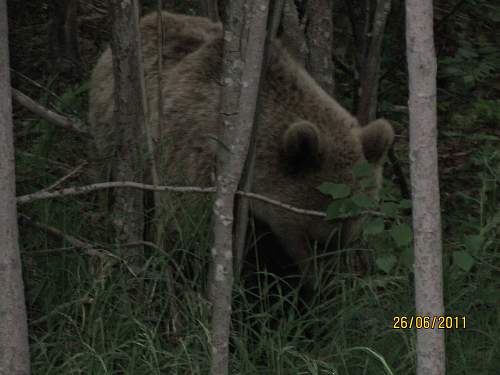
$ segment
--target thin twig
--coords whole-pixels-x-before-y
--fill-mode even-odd
[[[351,67],[346,63],[339,57],[334,53],[333,52],[332,57],[332,58],[335,63],[338,67],[341,70],[352,78],[357,82],[359,81],[359,74],[356,69],[355,67]]]
[[[80,171],[87,163],[86,161],[85,161],[77,167],[51,185],[41,191],[50,191]]]
[[[53,191],[52,192],[40,191],[34,193],[21,196],[17,198],[17,203],[22,204],[37,200],[40,200],[65,196],[69,196],[80,195],[95,191],[113,188],[129,188],[153,191],[165,191],[185,193],[215,193],[215,187],[200,187],[184,186],[186,187],[178,186],[157,186],[151,185],[128,181],[119,181],[115,182],[97,183],[83,186],[67,188]]]
[[[59,311],[76,304],[92,304],[94,301],[94,299],[88,296],[86,296],[79,299],[61,304],[52,310],[52,311],[40,318],[30,322],[30,325],[37,325],[44,322],[50,318],[52,316],[58,313]]]
[[[35,256],[51,254],[56,254],[65,252],[74,251],[80,250],[80,249],[74,246],[69,246],[67,247],[55,248],[43,250],[29,251],[22,251],[21,254],[24,255],[31,257]]]
[[[10,71],[19,76],[34,86],[35,86],[40,89],[41,89],[51,96],[59,102],[61,103],[63,102],[61,98],[55,93],[47,87],[39,83],[20,72],[16,70],[11,68]]]
[[[109,255],[115,257],[113,254],[106,252],[108,251],[97,250],[97,246],[89,242],[84,241],[65,233],[58,229],[48,225],[38,222],[34,220],[30,217],[24,214],[20,213],[19,217],[23,220],[21,221],[34,227],[45,231],[50,235],[64,240],[76,248],[83,250],[87,255],[92,256],[102,257],[105,255]]]
[[[17,203],[22,204],[29,203],[38,200],[51,199],[66,196],[80,195],[104,189],[119,188],[129,188],[163,192],[194,193],[208,194],[215,193],[215,187],[177,186],[157,186],[128,181],[118,181],[114,182],[97,183],[83,186],[66,188],[49,192],[44,190],[33,193],[24,195],[17,197]],[[264,202],[284,209],[299,214],[317,217],[323,217],[327,216],[324,212],[299,208],[259,194],[241,191],[237,191],[236,194],[252,199]]]
[[[12,89],[12,97],[16,102],[30,111],[35,114],[39,116],[45,120],[55,125],[59,126],[63,128],[87,137],[92,137],[86,130],[83,130],[82,125],[79,121],[71,119],[63,115],[50,110],[19,91],[13,88]]]
[[[37,159],[42,160],[45,162],[49,163],[62,170],[67,171],[71,171],[73,167],[68,164],[63,163],[56,160],[51,159],[27,152],[18,150],[16,150],[16,155],[21,155],[25,157]]]

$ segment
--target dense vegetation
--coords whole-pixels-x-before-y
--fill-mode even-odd
[[[210,245],[209,208],[208,203],[178,219],[180,233],[171,249],[148,248],[148,261],[140,272],[113,260],[114,242],[96,194],[42,201],[19,206],[21,236],[28,305],[33,374],[207,374],[208,305],[204,298]],[[466,316],[467,328],[446,331],[448,374],[497,374],[500,355],[500,180],[500,48],[498,33],[500,25],[500,4],[492,0],[440,0],[436,2],[436,40],[438,59],[439,148],[444,240],[445,306],[448,315]],[[359,247],[321,256],[316,298],[306,306],[299,303],[297,291],[268,273],[251,292],[239,283],[235,291],[232,346],[234,374],[405,374],[414,372],[415,329],[392,330],[394,316],[414,316],[414,302],[410,220],[407,200],[403,200],[389,165],[382,202],[374,208],[380,213],[369,221]],[[81,66],[59,71],[50,60],[48,1],[8,1],[13,85],[49,107],[86,121],[88,73],[108,37],[106,15],[99,11],[99,1],[81,2],[80,30]],[[85,138],[64,131],[38,119],[20,107],[15,107],[17,186],[18,196],[46,188],[81,165],[81,169],[59,186],[74,186],[88,183],[93,160]],[[408,172],[407,147],[407,83],[404,52],[404,8],[395,3],[388,25],[383,52],[379,113],[392,121],[398,134],[396,149],[404,170]],[[338,100],[350,108],[353,77],[345,69],[336,71]],[[350,254],[359,248],[372,255],[373,265],[363,277],[351,271]],[[41,227],[40,223],[92,244],[99,256],[78,248]],[[349,45],[349,31],[343,28],[342,5],[338,5],[339,45]],[[197,13],[196,1],[171,2],[177,11]],[[344,201],[346,207],[329,208],[333,217],[353,202]],[[338,53],[351,66],[348,47]],[[335,199],[346,199],[339,187],[331,193]],[[168,287],[171,277],[175,283],[175,296]],[[167,273],[167,268],[176,270],[172,276]]]

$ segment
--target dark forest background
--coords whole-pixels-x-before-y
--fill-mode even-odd
[[[101,258],[67,240],[78,239],[100,251],[112,251],[114,245],[98,205],[97,194],[31,203],[19,207],[21,240],[27,294],[33,374],[206,374],[208,370],[207,333],[209,308],[203,297],[210,244],[209,205],[180,219],[183,231],[172,252],[151,249],[144,300],[135,301],[129,275],[102,271],[102,279],[89,270],[107,267]],[[448,374],[497,374],[500,351],[500,4],[493,0],[435,0],[435,39],[438,62],[438,92],[439,162],[444,241],[445,303],[447,315],[467,316],[467,328],[446,330]],[[255,298],[241,285],[237,286],[233,322],[235,335],[232,345],[234,374],[328,374],[335,370],[340,374],[404,374],[414,372],[415,331],[392,329],[393,317],[414,315],[410,242],[387,230],[365,239],[364,246],[374,255],[373,267],[361,278],[347,267],[325,263],[317,298],[306,310],[298,311],[296,290],[278,287],[263,298]],[[77,1],[71,24],[61,24],[61,1],[33,0],[8,0],[12,86],[47,107],[86,123],[89,73],[109,41],[111,27],[104,0]],[[88,139],[43,121],[19,105],[14,105],[17,196],[47,188],[76,169],[59,187],[88,184],[93,155],[88,155]],[[392,121],[397,134],[395,149],[402,170],[408,180],[408,137],[407,82],[403,1],[393,1],[383,40],[377,114]],[[333,1],[335,81],[335,98],[354,113],[359,76],[356,66],[357,47],[350,12],[360,9],[364,0]],[[394,209],[390,220],[400,225],[410,221],[400,189],[390,164],[386,172],[386,210]],[[172,303],[167,294],[166,263],[179,268],[175,281],[179,292],[174,303],[181,309],[182,324],[173,329],[170,314]],[[166,10],[195,15],[202,12],[197,0],[170,1],[163,1]],[[142,1],[142,14],[156,10],[156,0]],[[264,292],[277,282],[268,274]],[[299,11],[304,2],[296,1]],[[78,38],[63,39],[68,34]]]

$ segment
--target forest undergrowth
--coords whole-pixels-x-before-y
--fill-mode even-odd
[[[97,193],[18,205],[21,243],[28,308],[33,374],[207,374],[209,366],[209,305],[205,297],[211,236],[209,201],[178,218],[179,233],[167,247],[146,246],[144,267],[137,272],[112,254],[117,250]],[[415,372],[415,329],[393,329],[394,317],[415,316],[411,234],[392,229],[406,227],[412,221],[389,163],[380,208],[384,216],[381,229],[374,224],[354,248],[319,255],[314,299],[304,305],[292,279],[281,280],[265,271],[251,289],[242,281],[235,286],[231,345],[233,374],[407,374]],[[500,104],[500,46],[496,31],[500,25],[500,6],[489,0],[468,0],[436,30],[438,53],[439,158],[444,250],[443,258],[446,315],[466,318],[466,328],[446,330],[447,374],[497,374],[500,355]],[[51,66],[46,39],[48,23],[45,0],[29,2],[9,1],[13,86],[53,109],[86,122],[89,71],[105,41],[97,26],[101,20],[84,13],[80,27],[83,65],[75,71],[57,72]],[[87,185],[93,162],[86,138],[57,128],[15,105],[17,195],[43,190],[71,172],[75,172],[57,187]],[[406,71],[398,53],[402,47],[398,21],[392,21],[387,32],[379,104],[379,113],[392,121],[397,133],[396,151],[408,179],[407,84]],[[361,276],[352,270],[349,259],[360,248],[371,256],[369,271]],[[347,107],[351,105],[349,76],[337,71],[339,101]],[[61,238],[51,227],[93,246],[92,250],[75,247],[75,243]],[[453,9],[454,2],[441,0],[436,5],[437,19]],[[197,12],[192,2],[178,3],[176,11]]]

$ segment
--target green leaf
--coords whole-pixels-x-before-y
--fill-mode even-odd
[[[369,177],[363,178],[360,182],[360,186],[361,184],[362,189],[366,189],[376,187],[376,179],[372,176],[373,177]]]
[[[345,200],[338,200],[330,203],[326,211],[326,219],[329,220],[337,219],[345,214]]]
[[[465,77],[464,75],[463,81],[464,79],[464,84],[468,86],[472,86],[474,84],[474,80],[475,82],[474,76],[470,75],[466,75]]]
[[[500,296],[497,288],[495,287],[485,287],[478,290],[479,294],[477,297],[477,299],[486,304],[493,304],[491,305],[498,303],[499,300],[500,302]]]
[[[383,202],[381,205],[380,209],[382,213],[386,216],[391,217],[395,217],[397,214],[399,209],[399,205],[393,202]]]
[[[367,235],[375,235],[380,233],[383,232],[384,228],[384,219],[382,218],[376,218],[367,222],[363,229],[364,234]]]
[[[470,235],[465,238],[464,243],[468,251],[473,253],[479,251],[483,245],[484,239],[481,235]]]
[[[351,198],[354,203],[358,206],[362,208],[373,208],[377,206],[377,202],[371,197],[365,194],[359,193],[360,194],[356,194]]]
[[[413,270],[414,260],[414,252],[412,247],[408,246],[403,251],[401,257],[402,263],[407,266],[410,270]]]
[[[394,245],[390,235],[388,231],[384,231],[382,232],[376,236],[372,236],[370,239],[370,244],[373,248],[376,254],[378,255],[386,253],[388,249],[393,249]]]
[[[369,176],[373,175],[373,168],[371,164],[367,161],[363,161],[361,162],[356,164],[353,168],[352,173],[355,178],[369,177]]]
[[[340,199],[345,198],[349,196],[351,192],[351,187],[345,184],[338,184],[327,182],[321,184],[318,188],[319,191],[324,194],[331,195],[333,199]]]
[[[410,226],[404,223],[403,224],[397,225],[392,228],[390,232],[392,237],[397,245],[399,246],[403,246],[407,245],[411,242],[412,238],[412,232]]]
[[[498,136],[489,134],[473,134],[469,136],[471,140],[486,141],[499,141],[500,139]]]
[[[411,200],[403,199],[399,202],[400,209],[408,209],[412,208],[412,204]]]
[[[389,273],[395,265],[397,263],[397,259],[394,255],[390,254],[386,255],[384,255],[378,256],[376,260],[375,261],[376,266],[383,271],[387,273]]]
[[[475,262],[474,258],[465,251],[457,251],[453,252],[453,263],[466,272],[469,272],[473,266],[474,266]]]

